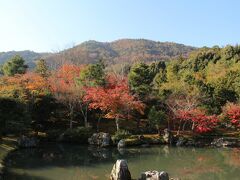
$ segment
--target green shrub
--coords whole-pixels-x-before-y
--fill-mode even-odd
[[[130,139],[125,139],[125,142],[126,146],[135,146],[143,144],[142,143],[140,139],[136,138],[128,138]]]
[[[8,98],[1,98],[0,96],[0,133],[7,134],[18,134],[23,133],[29,130],[30,126],[30,117],[26,110],[26,105],[14,99]]]
[[[158,110],[154,107],[156,106],[152,106],[148,114],[148,119],[151,127],[155,127],[160,135],[160,126],[166,123],[167,121],[167,116],[164,111]]]
[[[116,131],[114,135],[112,137],[113,142],[115,142],[115,143],[121,140],[121,139],[125,139],[131,136],[131,133],[129,131],[125,130],[118,130],[120,131]]]
[[[38,135],[40,136],[38,138],[41,140],[52,141],[56,141],[63,132],[63,130],[55,129],[50,129],[52,130],[48,130],[46,133],[46,136],[42,135]]]
[[[59,141],[63,142],[78,143],[86,144],[88,142],[88,138],[92,135],[92,130],[91,128],[79,127],[78,128],[70,129],[67,130],[60,136]]]

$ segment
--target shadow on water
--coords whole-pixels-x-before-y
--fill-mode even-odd
[[[144,156],[152,155],[156,153],[160,153],[161,155],[164,151],[162,153],[158,152],[155,152],[150,148],[147,150],[143,148],[135,148],[121,149],[119,150],[115,148],[108,148],[108,149],[92,147],[90,146],[64,145],[59,144],[55,145],[43,146],[39,148],[27,149],[21,149],[13,152],[8,155],[6,163],[6,166],[17,168],[32,168],[30,169],[54,166],[64,167],[69,166],[95,166],[99,163],[110,163],[114,162],[118,159],[127,158],[135,158],[139,156],[139,155]]]
[[[6,179],[7,180],[50,180],[50,179],[38,176],[29,175],[25,173],[19,174],[20,173],[11,172],[7,172],[7,176],[4,177],[4,180]]]
[[[147,148],[131,148],[119,150],[115,148],[109,149],[97,149],[94,147],[70,145],[47,145],[33,149],[23,149],[10,153],[5,162],[7,169],[7,179],[11,180],[20,179],[34,179],[38,180],[63,179],[93,179],[100,180],[107,179],[113,165],[117,159],[125,159],[128,161],[130,170],[135,178],[143,171],[148,170],[164,170],[170,173],[170,177],[181,177],[181,179],[224,179],[228,178],[233,179],[238,179],[240,168],[240,149],[223,149],[201,148],[180,148],[164,146],[158,146]]]

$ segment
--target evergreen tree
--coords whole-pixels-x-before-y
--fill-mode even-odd
[[[17,55],[16,55],[5,63],[4,64],[2,68],[2,72],[3,74],[8,76],[12,76],[16,74],[24,74],[26,71],[28,67],[29,66],[25,65],[25,61],[24,60],[21,56]]]
[[[36,65],[35,72],[39,74],[43,77],[47,77],[49,75],[49,71],[46,63],[44,59],[41,59],[37,61]]]

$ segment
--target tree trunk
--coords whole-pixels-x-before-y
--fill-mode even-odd
[[[97,127],[97,132],[99,132],[100,128],[100,124],[101,118],[102,117],[98,118]]]
[[[74,128],[73,127],[73,106],[70,105],[69,108],[70,106],[70,129]]]
[[[185,127],[187,123],[187,121],[185,121],[183,125],[183,131],[185,131]]]
[[[70,128],[71,130],[73,126],[73,122],[71,118],[70,120]]]
[[[84,119],[85,127],[88,127],[88,106],[86,104],[85,114]]]
[[[170,129],[170,119],[168,117],[168,129]]]
[[[88,105],[85,105],[85,109],[84,106],[80,101],[79,106],[80,104],[80,110],[84,119],[84,126],[87,127],[88,127]]]
[[[195,122],[193,122],[192,127],[192,132],[194,130],[195,126]]]
[[[177,134],[178,136],[180,133],[181,128],[182,120],[180,120],[178,129]]]
[[[159,135],[161,134],[160,130],[159,125],[156,125],[157,130]]]
[[[140,121],[142,120],[138,119],[137,122],[137,127],[135,128],[139,129],[140,125]]]
[[[118,116],[115,120],[117,130],[118,132],[120,128],[119,127],[119,119]]]
[[[84,123],[85,127],[88,127],[88,123],[87,116],[84,116]]]

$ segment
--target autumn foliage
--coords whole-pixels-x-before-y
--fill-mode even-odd
[[[213,115],[209,116],[205,114],[202,110],[196,109],[192,109],[194,110],[183,111],[185,110],[180,110],[178,113],[178,114],[177,118],[181,120],[191,122],[193,126],[192,125],[194,131],[198,133],[204,133],[212,131],[215,127],[216,128],[218,121],[219,121],[216,115]]]
[[[66,64],[61,67],[55,72],[53,74],[49,79],[49,83],[51,88],[51,91],[55,93],[70,93],[75,86],[76,88],[76,84],[75,80],[79,77],[81,69],[81,66],[71,65]]]
[[[231,103],[227,104],[223,110],[224,110],[224,113],[226,117],[230,120],[230,122],[234,127],[239,128],[240,128],[240,105],[232,104],[234,103]]]
[[[6,77],[2,78],[2,83],[5,85],[1,86],[0,85],[0,89],[1,93],[10,92],[14,92],[20,95],[19,93],[21,93],[22,96],[37,95],[37,96],[42,95],[49,91],[49,85],[47,79],[43,78],[43,77],[36,73],[33,73],[29,72],[27,73],[22,75],[18,74],[10,77]]]
[[[119,78],[115,76],[111,75],[110,74],[107,78],[107,82],[106,86],[89,87],[87,90],[85,97],[84,96],[85,101],[90,101],[89,105],[90,109],[99,109],[105,113],[104,117],[110,119],[127,119],[131,118],[131,112],[136,111],[142,114],[144,113],[144,104],[140,101],[133,95],[130,92],[128,84],[127,78]]]

